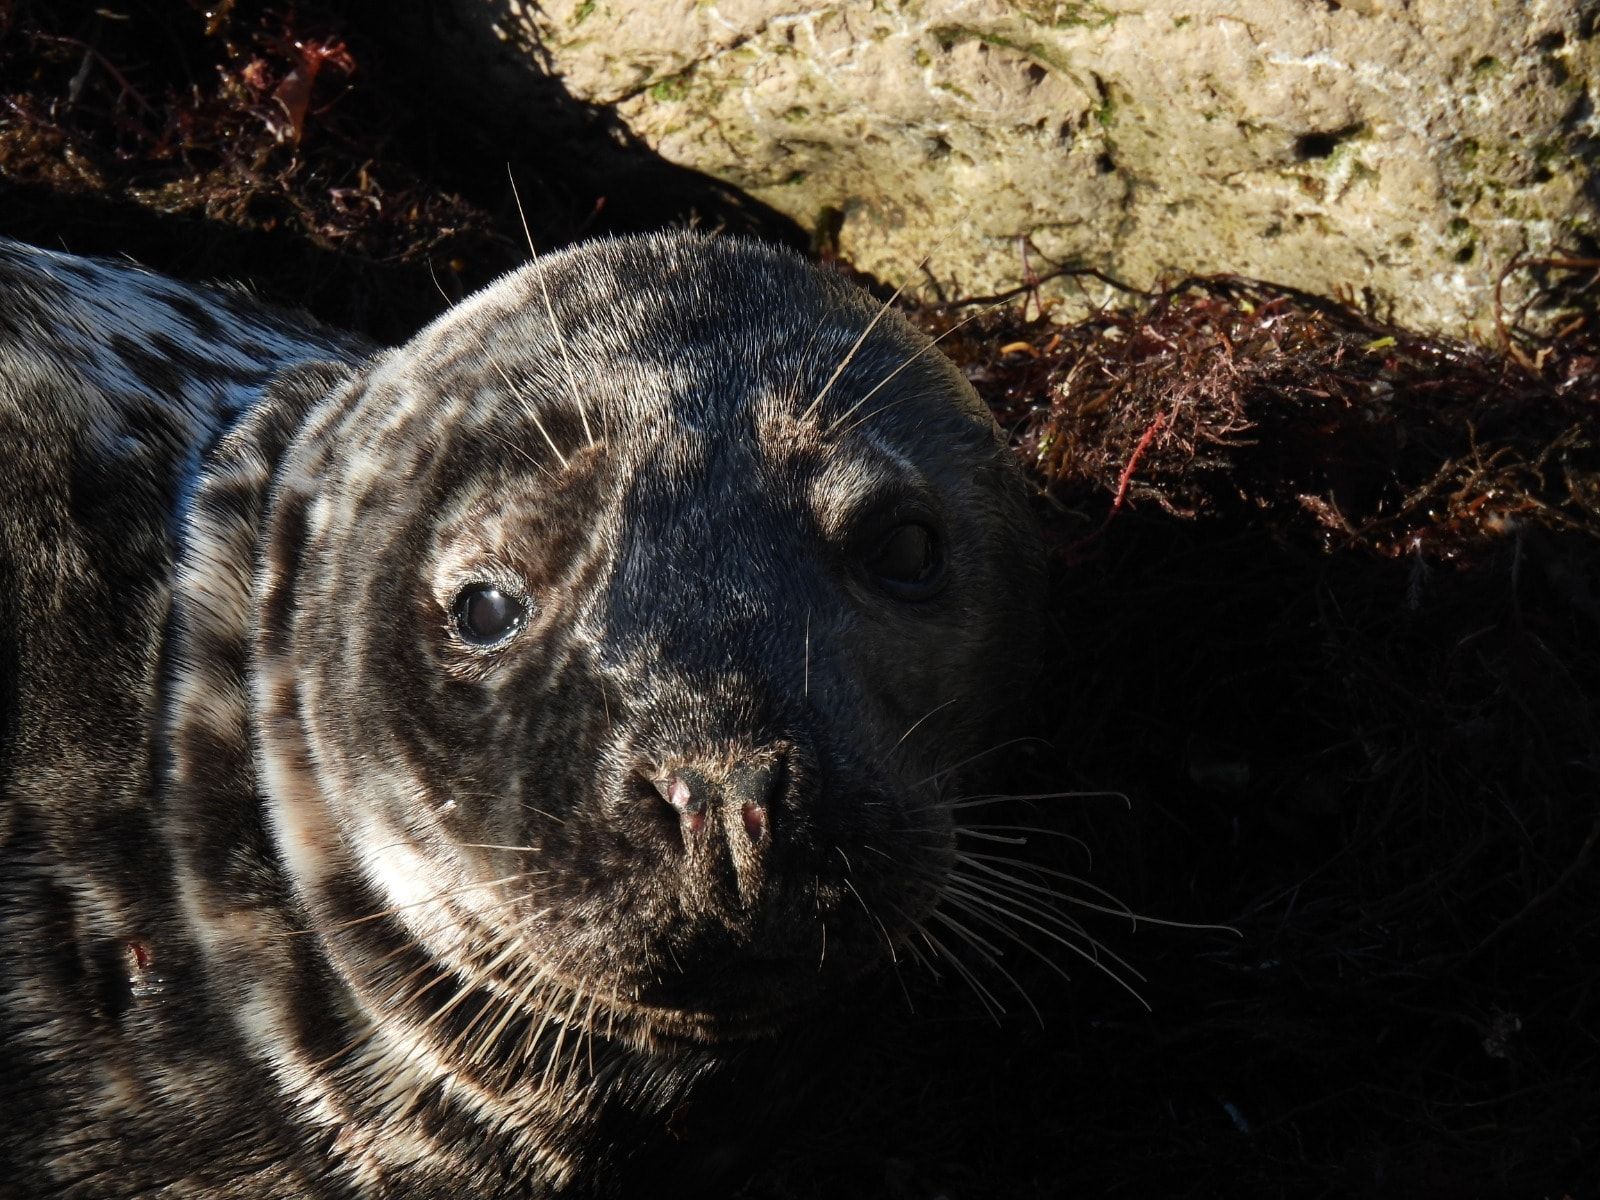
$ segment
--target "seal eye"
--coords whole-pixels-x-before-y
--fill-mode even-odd
[[[931,529],[919,523],[905,523],[892,528],[866,556],[865,565],[879,583],[892,593],[903,599],[922,599],[932,594],[942,577],[943,560],[938,541]]]
[[[457,629],[464,640],[471,645],[483,647],[495,645],[505,640],[522,625],[526,614],[526,606],[523,600],[491,583],[474,583],[466,586],[456,596],[453,607],[453,614]]]

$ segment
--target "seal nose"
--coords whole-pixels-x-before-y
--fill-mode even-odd
[[[641,767],[636,772],[638,797],[676,831],[676,838],[668,837],[683,851],[682,867],[688,880],[698,880],[697,886],[715,887],[716,878],[731,879],[741,903],[748,907],[757,901],[763,889],[773,845],[774,822],[793,783],[786,748],[721,759],[671,759],[659,768]]]

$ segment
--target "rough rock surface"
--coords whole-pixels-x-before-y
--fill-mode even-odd
[[[1600,14],[1593,0],[853,0],[807,6],[793,0],[453,0],[456,20],[477,41],[476,59],[547,71],[572,98],[609,109],[663,157],[737,185],[812,230],[831,235],[856,266],[901,281],[931,254],[930,273],[954,292],[985,295],[1023,279],[1022,236],[1031,239],[1033,269],[1063,262],[1096,267],[1142,287],[1177,272],[1234,271],[1330,294],[1370,295],[1380,309],[1415,327],[1484,334],[1491,328],[1494,282],[1513,255],[1588,247],[1600,228],[1596,173]],[[1093,301],[1102,285],[1060,282],[1062,295]]]

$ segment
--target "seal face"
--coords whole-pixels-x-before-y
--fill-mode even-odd
[[[70,1194],[139,1147],[129,1184],[198,1196],[606,1194],[622,1166],[734,1058],[783,1039],[919,930],[954,859],[951,791],[968,759],[994,745],[1022,671],[1041,573],[1023,485],[988,414],[960,374],[892,311],[792,255],[752,243],[679,234],[592,244],[538,261],[463,303],[402,347],[370,356],[355,342],[260,311],[218,325],[274,327],[242,389],[178,388],[194,417],[143,465],[139,503],[101,522],[143,548],[134,651],[112,637],[64,650],[39,595],[64,596],[103,624],[125,611],[95,524],[66,520],[55,548],[7,512],[5,616],[22,686],[9,707],[1,902],[24,931],[1,959],[3,1063],[20,1114],[0,1140],[40,1195]],[[6,504],[21,514],[80,502],[89,427],[171,391],[120,377],[117,353],[58,338],[40,384],[21,335],[0,328],[0,432],[33,446]],[[76,703],[94,673],[112,682],[96,722],[49,735],[47,713]],[[16,249],[0,288],[38,289]],[[185,337],[201,362],[218,359],[197,322]],[[72,1013],[61,1032],[39,1032],[49,1012]]]

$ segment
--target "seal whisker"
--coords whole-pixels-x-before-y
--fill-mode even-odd
[[[472,993],[474,989],[481,988],[491,981],[493,972],[516,954],[520,948],[513,939],[506,939],[506,944],[500,953],[482,967],[474,978],[468,980],[466,987],[458,989],[455,995],[443,1005],[433,1011],[417,1030],[422,1033],[435,1023],[441,1020]],[[406,1003],[419,999],[428,989],[407,998]],[[397,999],[395,1003],[403,1003]]]
[[[1109,975],[1144,1004],[1144,1000],[1132,986],[1101,962],[1102,954],[1141,982],[1145,977],[1130,963],[1088,932],[1083,925],[1062,913],[1044,906],[1030,897],[1041,896],[1108,915],[1135,918],[1131,910],[1109,908],[1057,890],[1018,879],[974,861],[970,854],[958,853],[957,860],[988,873],[989,878],[981,879],[956,871],[940,880],[944,899],[964,896],[969,902],[980,902],[994,912],[1019,922],[1064,945]],[[1083,940],[1091,949],[1086,950],[1023,915],[1027,914]],[[1139,917],[1148,923],[1185,928],[1196,928],[1235,931],[1223,926],[1194,926],[1186,923]],[[1067,877],[1102,894],[1110,894],[1074,877]],[[1035,869],[1032,864],[1019,864]]]
[[[901,940],[901,943],[918,964],[929,973],[930,977],[936,981],[940,981],[945,977],[935,963],[917,942],[915,935],[920,935],[923,930],[922,922],[912,922],[907,936]]]
[[[454,918],[442,920],[437,924],[415,932],[414,936],[398,947],[369,962],[372,967],[380,966],[410,952],[427,949],[427,939],[445,931],[459,928],[459,922]],[[452,963],[430,956],[427,962],[404,977],[386,1003],[401,1004],[400,996],[405,986],[430,967],[437,966],[452,974],[458,969]],[[512,895],[501,899],[481,911],[489,913],[513,906],[525,900],[527,895]],[[460,966],[471,967],[474,954]],[[415,994],[407,1000],[418,998]],[[488,948],[495,944],[491,941]]]
[[[819,391],[801,415],[800,422],[804,424],[810,421],[837,380],[848,367],[868,337],[910,284],[911,276],[910,275],[878,309],[871,320],[854,341]]]
[[[493,803],[498,803],[504,800],[505,796],[500,794],[462,789],[454,793],[456,797],[483,800]],[[518,803],[524,808],[546,819],[559,826],[565,823],[565,819],[547,810],[536,806],[524,799],[519,798]]]
[[[937,981],[944,979],[944,973],[939,970],[937,963],[943,956],[934,946],[927,929],[926,918],[931,912],[923,918],[914,918],[901,906],[886,899],[885,904],[905,927],[907,933],[902,942],[918,963],[928,971],[931,977]],[[915,942],[920,937],[929,948],[926,952]]]
[[[844,876],[841,880],[848,891],[856,900],[863,912],[879,931],[892,962],[898,966],[898,960],[894,944],[882,922],[870,909],[863,897],[848,876]]]
[[[968,945],[983,952],[991,964],[1004,952],[987,939],[963,926],[946,912],[935,910],[930,919],[940,920],[958,933]]]
[[[951,228],[923,257],[914,270],[908,273],[905,280],[879,308],[869,324],[851,346],[845,356],[800,418],[802,423],[809,421],[831,388],[859,351],[862,345],[884,315],[889,312],[919,272],[923,271],[931,260],[955,234],[956,230]]]
[[[507,1025],[518,1013],[530,1011],[534,997],[541,988],[550,988],[559,992],[571,991],[575,997],[581,994],[577,989],[567,987],[558,977],[577,952],[573,949],[565,953],[554,964],[542,962],[530,957],[522,965],[528,976],[526,983],[515,994],[509,993],[503,1005],[504,1011],[497,1024],[482,1038],[469,1057],[473,1061],[478,1061],[498,1040]],[[553,1011],[549,1005],[543,1005],[540,1024],[530,1038],[525,1039],[525,1045],[530,1052],[537,1048],[538,1042],[551,1018]]]
[[[993,915],[987,906],[959,897],[951,896],[948,901],[974,920],[981,922],[1024,951],[1036,958],[1066,982],[1072,983],[1071,974],[1061,965]],[[1038,1022],[1043,1027],[1042,1013],[1030,1001],[1029,1006]],[[1007,972],[1007,977],[1027,1001],[1029,997],[1013,977]],[[1124,983],[1119,977],[1116,982]]]
[[[564,470],[568,467],[568,459],[558,447],[543,423],[531,401],[521,396],[510,376],[499,362],[491,359],[492,364],[507,386],[510,397],[521,405],[521,411],[530,418],[561,465]]]
[[[992,902],[985,906],[993,912],[1025,925],[1053,941],[1090,964],[1126,991],[1148,1011],[1152,1008],[1135,987],[1104,963],[1099,956],[1101,952],[1110,954],[1100,943],[1091,939],[1094,950],[1090,951],[1028,918]],[[1005,933],[1017,944],[1047,963],[1052,961],[1024,938],[1007,928],[1003,922],[994,918],[986,918],[973,907],[978,903],[977,896],[969,895],[966,910],[993,927]],[[1110,956],[1142,982],[1145,978],[1122,959]]]
[[[974,901],[984,895],[986,906],[1028,925],[1035,924],[1018,914],[1030,914],[1063,931],[1083,939],[1093,950],[1093,954],[1085,954],[1098,964],[1101,953],[1138,979],[1144,979],[1139,970],[1106,946],[1075,920],[1030,898],[1030,894],[1011,891],[1001,880],[982,880],[958,872],[940,877],[931,873],[926,876],[940,885],[943,898],[963,894]],[[1116,912],[1046,888],[1039,889],[1046,897],[1121,916]],[[1055,934],[1038,925],[1038,931],[1054,938]]]
[[[1111,950],[1100,940],[1092,936],[1080,922],[1062,913],[1030,899],[987,884],[982,880],[956,873],[949,878],[951,886],[959,888],[971,899],[986,897],[985,902],[996,912],[1021,920],[1021,914],[1030,914],[1058,929],[1081,939],[1090,947],[1091,955],[1097,962],[1102,954],[1116,963],[1142,982],[1145,977],[1125,959]]]
[[[449,964],[430,958],[395,984],[383,1003],[385,1009],[411,1003],[454,974]],[[313,1063],[318,1068],[330,1065],[353,1054],[379,1033],[380,1027],[376,1021],[365,1021],[366,1028],[339,1050]],[[399,947],[371,961],[370,966],[375,968],[422,947],[420,942],[409,940]],[[404,992],[416,979],[430,970],[437,972],[434,979],[408,996]],[[447,920],[422,932],[422,936],[430,936],[453,926],[455,921]],[[508,906],[522,897],[509,897],[490,909]]]
[[[956,833],[980,839],[1019,845],[1027,845],[1029,835],[1060,838],[1073,844],[1082,849],[1086,857],[1086,869],[1093,870],[1093,852],[1087,841],[1082,838],[1064,831],[1036,826],[1004,824],[973,824],[961,822],[954,826]]]
[[[957,696],[948,699],[928,710],[923,716],[911,724],[890,749],[889,753],[891,754],[907,741],[913,732],[935,714],[957,702],[961,698]]]
[[[810,632],[812,612],[808,606],[806,613],[804,635],[803,666],[803,685],[802,694],[804,698],[809,698],[809,687],[811,647]]]
[[[568,1032],[576,1016],[578,1006],[586,996],[584,991],[570,989],[571,1001],[565,1017],[557,1019],[557,1003],[565,997],[560,990],[549,1000],[539,1003],[539,1024],[525,1040],[525,1046],[530,1056],[538,1054],[545,1031],[554,1020],[556,1028],[554,1040],[544,1053],[545,1061],[540,1073],[539,1091],[559,1091],[568,1090],[574,1077],[570,1069],[565,1080],[560,1073],[560,1056]],[[541,983],[551,985],[553,981],[535,978],[534,984],[518,998],[517,1007],[524,1012],[532,1006],[532,999]],[[573,1060],[568,1066],[575,1069],[579,1046],[574,1046]],[[590,1002],[590,1013],[599,993],[587,993]],[[580,1039],[584,1031],[580,1028]]]
[[[413,935],[408,945],[396,948],[375,961],[381,963],[398,956],[410,948],[426,948],[430,939],[443,932],[460,929],[461,918],[452,914],[444,914],[436,924],[416,929],[407,926],[407,931]],[[470,915],[475,916],[490,914],[523,903],[534,893],[529,890],[503,896],[479,908],[473,909]],[[481,956],[489,947],[473,951],[473,956]]]
[[[1129,919],[1135,931],[1140,918],[1130,907],[1112,893],[1074,874],[1005,856],[988,854],[970,850],[958,853],[957,858],[981,871],[1017,886],[1060,897],[1080,906],[1094,908]],[[1086,889],[1117,907],[1105,908],[1040,884],[1030,884],[1019,876],[989,864],[1003,864],[1064,881]]]
[[[568,1033],[576,1016],[579,1005],[583,998],[582,993],[574,992],[565,1018],[559,1023],[555,1042],[541,1075],[540,1090],[546,1090],[555,1084],[560,1091],[560,1056]]]
[[[1063,966],[1019,934],[995,914],[1004,912],[989,904],[980,902],[974,897],[954,895],[946,897],[947,901],[977,920],[991,928],[1014,944],[1037,958],[1066,982],[1072,982],[1072,976]],[[1081,953],[1078,948],[1068,946],[1075,951]]]
[[[515,444],[511,439],[500,434],[491,427],[485,426],[482,431],[492,439],[519,456],[547,478],[554,479],[554,475],[546,466],[535,459],[522,447]]]
[[[431,281],[444,302],[447,309],[453,307],[456,302],[444,289],[438,277],[432,257],[428,256],[426,263]]]
[[[569,1090],[581,1049],[582,1027],[578,1026],[571,1050],[571,1057],[566,1077],[562,1078],[561,1065],[561,1052],[577,1021],[578,1012],[584,997],[582,993],[574,992],[571,1003],[558,1031],[556,1042],[542,1078],[548,1077],[558,1090]]]
[[[622,1003],[619,990],[619,981],[613,981],[611,994],[608,1006],[606,1037],[610,1040],[615,1037],[615,1025],[616,1017]]]
[[[1043,739],[1030,736],[1022,736],[1008,739],[969,756],[955,763],[940,769],[911,785],[913,790],[937,783],[941,780],[985,757],[1011,747],[1029,742],[1038,742],[1045,744]]]
[[[453,844],[461,848],[498,850],[531,853],[537,853],[541,848],[537,846],[488,843],[457,842]]]
[[[957,809],[1008,802],[1021,802],[1073,798],[1087,799],[1098,798],[1120,799],[1131,809],[1131,799],[1125,792],[1113,790],[1079,790],[1071,791],[1008,794],[989,793],[955,797],[950,800],[950,807]]]
[[[459,885],[438,894],[373,912],[362,916],[333,924],[315,925],[288,931],[272,936],[288,938],[317,934],[324,935],[334,933],[414,908],[436,903],[475,889],[500,885],[543,873],[538,871],[525,871],[495,879]]]
[[[828,436],[842,436],[851,431],[856,425],[840,430],[841,424],[861,408],[903,371],[907,369],[947,337],[1005,302],[1001,301],[984,307],[966,317],[919,348],[834,420],[828,428]],[[865,415],[859,420],[865,420],[870,413]]]
[[[492,991],[466,1023],[447,1044],[446,1055],[451,1058],[461,1058],[470,1065],[482,1064],[508,1022],[519,1013],[526,1011],[525,1005],[536,989],[536,980],[532,980],[517,991]],[[473,1040],[481,1025],[485,1032]]]
[[[486,1031],[476,1042],[466,1056],[469,1062],[481,1062],[497,1041],[508,1024],[520,1013],[527,1012],[534,996],[547,981],[547,965],[529,957],[519,964],[513,975],[526,973],[527,979],[518,986],[514,978],[505,993],[496,993],[467,1026],[463,1028],[452,1046],[452,1052],[465,1045],[480,1023],[486,1022]],[[537,1032],[524,1043],[530,1051],[537,1045]],[[539,1027],[540,1033],[549,1017],[547,1009]]]
[[[924,927],[922,936],[939,951],[955,972],[969,985],[989,1016],[997,1025],[1008,1011],[1007,1007],[979,980],[974,972],[948,947],[929,930]],[[961,933],[948,914],[935,911],[929,917]],[[991,965],[995,965],[994,960],[980,948],[974,947],[974,953]]]
[[[495,803],[502,802],[506,797],[501,794],[463,789],[459,789],[454,792],[454,798],[478,799]],[[538,807],[523,799],[519,799],[518,803],[524,808],[546,819],[559,826],[565,823],[565,819],[545,809]]]
[[[570,1016],[575,1030],[572,1045],[566,1061],[565,1068],[557,1082],[556,1092],[571,1101],[583,1090],[582,1081],[585,1073],[579,1068],[587,1061],[589,1079],[594,1076],[592,1025],[595,997],[591,995],[580,1019],[575,1008]]]
[[[1219,932],[1242,936],[1237,928],[1221,923],[1188,922],[1156,917],[1137,912],[1113,894],[1077,876],[1029,863],[1019,863],[1013,859],[969,853],[957,856],[967,860],[970,865],[1016,888],[1061,899],[1075,906],[1129,920],[1134,930],[1141,923],[1154,926],[1202,932]],[[1074,883],[1108,899],[1115,907],[1103,905],[1039,884],[1031,883],[994,868],[973,858],[999,862],[1007,862]]]
[[[447,963],[430,957],[399,980],[391,992],[383,998],[387,1008],[400,1009],[413,1003],[453,974],[455,970]],[[433,977],[424,984],[414,989],[412,985],[431,972]],[[411,952],[419,948],[409,944],[406,949]],[[399,955],[386,955],[383,962]],[[461,989],[458,995],[466,994],[467,989]]]
[[[349,1057],[368,1043],[380,1032],[380,1023],[363,1018],[360,1030],[339,1049],[312,1064],[318,1068],[329,1066]],[[447,975],[446,966],[433,959],[429,959],[408,973],[395,983],[393,994],[385,998],[386,1004],[393,1002],[417,979],[431,969]],[[409,942],[398,949],[375,959],[373,966],[379,966],[417,948],[415,944]],[[436,979],[422,989],[423,993],[440,980]]]
[[[556,318],[547,284],[542,273],[538,273],[538,280],[545,308],[552,332],[562,354],[573,401],[577,405],[587,444],[591,449],[595,444],[588,419],[586,403],[578,387],[578,377],[574,368],[564,330]],[[508,178],[531,256],[537,260],[538,256],[513,174],[508,163],[507,168]]]
[[[589,1074],[592,1079],[595,1073],[594,1051],[595,1047],[594,1024],[594,1012],[597,1001],[597,996],[591,996],[588,1009],[584,1019],[583,1031],[586,1042],[586,1053]]]
[[[1091,935],[1078,920],[1053,908],[1034,897],[1009,892],[989,881],[980,879],[957,871],[947,877],[948,884],[961,890],[969,899],[976,900],[980,898],[997,912],[1030,914],[1045,921],[1058,930],[1081,938],[1097,952],[1104,951],[1108,957],[1118,957]]]

